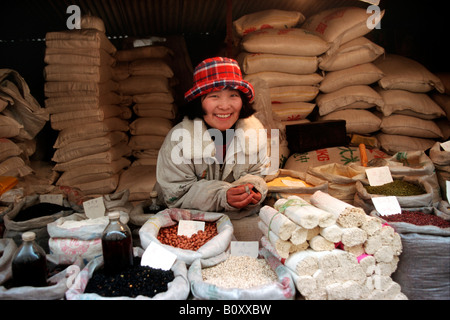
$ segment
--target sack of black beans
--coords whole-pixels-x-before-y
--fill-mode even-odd
[[[393,280],[400,284],[403,292],[410,300],[448,300],[450,296],[450,216],[440,211],[434,207],[424,207],[420,208],[402,208],[402,212],[398,214],[386,216],[382,216],[375,210],[371,212],[371,215],[379,217],[394,228],[401,238],[403,250],[399,258],[399,262],[396,270],[392,276]]]
[[[46,255],[47,263],[47,270],[48,274],[47,281],[47,286],[38,287],[28,286],[16,286],[10,270],[6,278],[2,281],[0,281],[0,300],[60,300],[64,298],[66,292],[72,284],[72,282],[76,276],[84,266],[82,261],[78,256],[70,259],[56,255]],[[8,252],[4,251],[10,258],[10,266],[15,252],[11,253],[8,249]]]
[[[247,256],[237,256],[229,255],[223,260],[212,266],[206,266],[198,259],[193,262],[188,271],[188,277],[191,287],[191,291],[194,297],[199,299],[214,300],[239,300],[243,299],[252,300],[289,300],[294,298],[296,290],[293,278],[287,268],[266,249],[262,248],[259,252],[259,258]]]
[[[35,195],[27,196],[17,203],[16,203],[7,211],[3,217],[5,228],[4,238],[12,238],[19,245],[21,242],[21,234],[27,231],[32,231],[36,233],[36,242],[49,254],[49,248],[48,244],[49,236],[46,225],[60,218],[71,214],[75,211],[65,199],[63,205],[59,205],[51,203],[41,202],[39,195]]]
[[[148,266],[141,266],[140,262],[143,252],[142,248],[134,247],[134,253],[135,257],[134,261],[134,265],[116,274],[107,275],[102,272],[103,268],[103,257],[99,257],[89,262],[73,281],[72,286],[66,291],[65,298],[68,300],[186,300],[190,292],[186,264],[182,261],[176,260],[170,270],[155,269]]]
[[[215,264],[222,259],[225,252],[229,246],[233,236],[233,226],[228,215],[222,213],[208,212],[175,208],[170,208],[159,212],[149,219],[141,228],[139,232],[142,247],[146,249],[150,244],[153,241],[161,245],[166,249],[176,254],[177,258],[189,265],[197,259],[201,259],[202,263],[209,264]],[[182,236],[177,236],[177,227],[180,220],[188,220],[205,222],[205,228],[204,232],[198,232],[190,237]]]
[[[367,214],[376,209],[371,199],[375,197],[396,196],[401,208],[433,207],[433,197],[434,191],[433,187],[428,180],[426,176],[406,176],[402,177],[398,176],[392,182],[379,186],[370,186],[368,180],[356,181],[356,192],[354,196],[354,206],[361,207]]]

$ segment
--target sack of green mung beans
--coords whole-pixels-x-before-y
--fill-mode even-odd
[[[426,176],[406,176],[400,177],[398,176],[390,183],[379,186],[371,186],[367,180],[356,181],[356,192],[354,198],[354,205],[363,209],[367,214],[376,209],[371,198],[378,197],[395,196],[397,199],[401,208],[433,207],[433,195],[434,191],[433,187],[428,181]]]
[[[410,300],[448,300],[450,295],[450,216],[434,207],[424,207],[422,208],[402,208],[402,213],[393,215],[382,216],[375,210],[369,214],[373,216],[377,216],[394,228],[401,238],[403,250],[400,256],[396,271],[392,276],[393,280],[400,284],[403,292]]]
[[[193,262],[188,271],[188,277],[191,287],[191,291],[195,298],[209,300],[239,300],[243,299],[254,300],[287,300],[295,298],[295,285],[291,275],[285,266],[267,250],[263,248],[259,252],[261,258],[256,258],[248,256],[234,256],[228,255],[225,259],[213,266],[204,266],[199,259]]]
[[[102,256],[90,261],[76,277],[67,291],[64,297],[68,300],[186,300],[190,292],[186,265],[183,261],[177,260],[175,262],[169,270],[156,269],[146,266],[141,266],[140,262],[143,252],[142,248],[134,247],[134,265],[116,274],[106,275],[102,273],[104,261]]]
[[[169,208],[157,213],[146,221],[139,231],[141,246],[145,249],[154,241],[176,255],[178,259],[189,265],[195,260],[200,259],[205,264],[215,264],[221,260],[226,251],[229,246],[233,236],[233,226],[228,215],[220,213],[174,208]],[[194,234],[189,237],[177,234],[177,229],[180,221],[187,220],[205,222],[204,231],[200,231]]]

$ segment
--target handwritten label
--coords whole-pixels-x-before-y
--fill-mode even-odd
[[[145,250],[142,256],[141,261],[141,266],[148,266],[156,269],[169,270],[172,266],[177,258],[176,254],[172,253],[161,245],[153,241],[149,245]]]
[[[378,213],[382,215],[388,215],[397,214],[401,213],[401,208],[399,203],[396,197],[394,196],[388,196],[386,197],[374,197],[373,196],[372,201]]]
[[[368,178],[370,186],[378,186],[393,182],[393,179],[390,170],[388,166],[382,166],[384,167],[380,167],[368,168],[366,170],[366,174]]]
[[[63,204],[63,195],[61,194],[43,194],[39,196],[39,199],[41,203],[50,203],[62,206]]]
[[[178,235],[183,235],[188,237],[192,237],[191,236],[199,231],[204,231],[205,226],[205,222],[203,221],[184,220],[180,220],[178,226]]]
[[[85,213],[88,218],[93,219],[101,217],[105,215],[105,211],[106,211],[103,199],[103,197],[99,197],[94,199],[88,200],[83,202],[83,206]]]
[[[259,245],[258,241],[231,241],[230,246],[231,255],[234,256],[248,256],[256,258],[258,257]]]

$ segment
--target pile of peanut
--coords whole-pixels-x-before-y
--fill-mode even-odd
[[[216,222],[205,222],[205,226],[204,231],[199,231],[190,237],[183,235],[177,235],[178,231],[178,224],[168,227],[160,228],[157,238],[162,244],[164,244],[183,249],[196,251],[197,250],[212,238],[218,234],[217,229]]]

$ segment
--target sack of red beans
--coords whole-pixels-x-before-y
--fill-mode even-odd
[[[157,213],[146,221],[139,231],[139,235],[142,248],[146,249],[153,240],[176,255],[178,260],[184,261],[188,266],[197,259],[201,259],[203,263],[215,264],[222,259],[233,237],[233,226],[229,218],[226,214],[174,208],[169,208]],[[182,235],[178,235],[178,225],[181,220],[201,221],[205,223],[204,227],[204,231],[199,231],[190,236]]]

